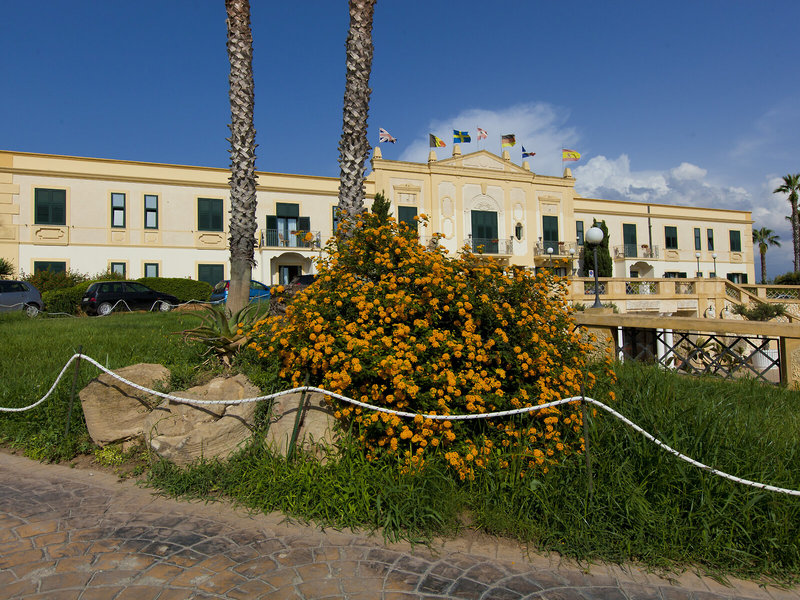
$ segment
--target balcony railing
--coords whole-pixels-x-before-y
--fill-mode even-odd
[[[574,255],[577,257],[579,254],[579,248],[576,242],[552,241],[539,241],[534,244],[534,256],[570,256],[570,249],[575,251]],[[552,252],[548,252],[551,248]]]
[[[469,244],[471,248],[472,252],[490,255],[512,255],[512,239],[501,239],[495,238],[491,239],[477,238],[470,236]]]
[[[629,259],[632,258],[655,259],[659,257],[658,247],[645,244],[641,245],[631,244],[625,244],[623,245],[615,246],[613,249],[613,256],[615,260]]]
[[[280,231],[276,229],[262,229],[259,233],[259,248],[287,248],[310,249],[319,249],[321,244],[319,231],[312,231],[294,230],[287,232]]]

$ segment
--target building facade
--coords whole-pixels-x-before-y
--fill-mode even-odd
[[[740,284],[754,281],[752,222],[750,212],[582,198],[575,193],[575,180],[568,168],[560,178],[532,173],[527,161],[516,166],[505,151],[501,157],[484,150],[464,155],[457,144],[451,156],[440,160],[432,150],[427,164],[384,160],[376,147],[365,189],[368,199],[382,191],[391,202],[393,214],[400,220],[415,224],[414,216],[425,214],[429,219],[418,229],[423,243],[435,234],[443,235],[439,243],[454,254],[465,245],[510,264],[554,269],[567,276],[578,272],[584,233],[596,219],[607,224],[615,277],[721,277]],[[146,276],[189,277],[214,283],[229,276],[228,227],[229,214],[228,169],[210,168],[0,151],[0,256],[10,260],[17,270],[29,273],[44,269],[70,269],[92,274],[112,269],[131,279]],[[314,262],[335,230],[338,178],[258,172],[258,232],[254,278],[268,284],[287,283],[299,274],[314,273]]]

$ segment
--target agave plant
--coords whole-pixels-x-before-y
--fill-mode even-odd
[[[205,306],[201,312],[193,314],[203,322],[199,326],[181,332],[186,339],[198,341],[207,346],[207,353],[215,355],[222,360],[226,366],[230,366],[232,358],[248,340],[250,331],[262,315],[261,306],[257,303],[251,303],[232,315],[223,305],[213,305]]]

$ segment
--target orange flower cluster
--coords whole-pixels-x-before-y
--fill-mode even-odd
[[[585,375],[586,346],[576,331],[561,282],[547,274],[535,274],[521,267],[504,267],[492,259],[464,251],[456,258],[448,257],[443,249],[422,247],[413,231],[368,213],[354,227],[350,239],[334,239],[327,248],[327,256],[319,261],[317,282],[297,295],[284,314],[257,323],[250,345],[263,356],[280,356],[283,377],[300,386],[307,372],[315,385],[369,403],[410,412],[442,415],[477,414],[533,406],[580,393],[581,384],[591,390],[595,378]],[[512,459],[524,461],[524,470],[544,470],[560,458],[583,449],[580,409],[573,404],[501,420],[441,421],[418,417],[411,419],[366,410],[331,400],[337,419],[357,426],[358,438],[371,458],[385,453],[399,457],[404,470],[420,469],[431,451],[439,448],[461,479],[472,479],[476,468],[507,467]]]

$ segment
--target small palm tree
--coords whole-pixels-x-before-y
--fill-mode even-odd
[[[231,192],[230,231],[230,253],[231,271],[227,307],[234,314],[240,311],[248,302],[252,268],[255,264],[254,256],[256,221],[255,129],[254,124],[254,86],[252,64],[253,51],[249,0],[225,0],[227,16],[227,48],[230,65],[229,90],[231,113],[230,137],[231,173],[229,180]]]
[[[794,272],[800,271],[800,216],[798,213],[798,198],[800,195],[800,173],[796,174],[788,174],[783,177],[783,184],[774,190],[773,193],[781,193],[788,194],[788,198],[791,208],[791,213],[790,218],[792,226],[793,249],[794,259]]]
[[[13,265],[10,260],[0,257],[0,278],[8,277],[14,274],[14,269]]]
[[[757,230],[754,229],[752,233],[754,243],[758,244],[758,246],[761,258],[761,282],[763,285],[766,281],[766,254],[769,246],[773,246],[780,247],[779,236],[774,233],[774,231],[765,227],[763,227]]]
[[[373,54],[372,30],[374,9],[377,0],[349,0],[350,25],[346,45],[346,81],[343,108],[343,123],[342,134],[339,146],[340,181],[339,196],[339,206],[342,216],[342,226],[346,235],[353,221],[363,211],[365,194],[364,187],[366,164],[370,148],[367,138],[367,122],[371,90],[369,86]]]

